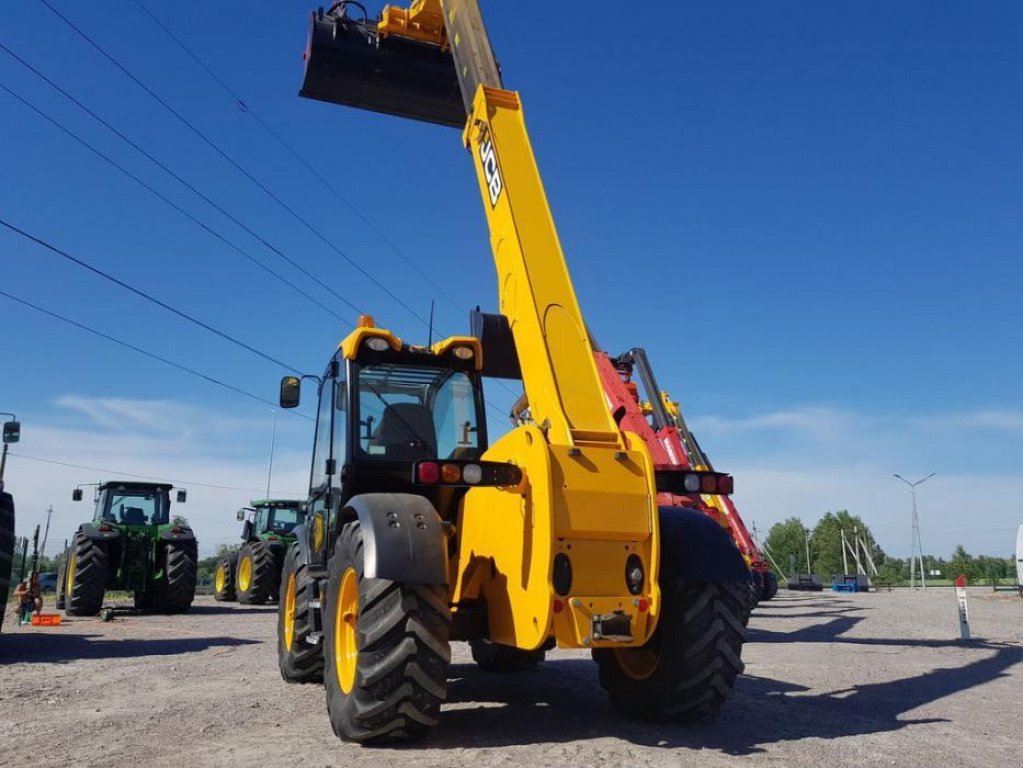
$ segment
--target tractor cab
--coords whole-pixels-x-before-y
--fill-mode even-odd
[[[275,499],[252,500],[251,507],[239,509],[237,516],[238,520],[247,522],[242,536],[243,539],[259,538],[290,535],[295,527],[305,520],[304,502],[297,500]],[[250,514],[250,519],[245,521]]]
[[[109,483],[99,486],[93,522],[112,524],[120,526],[155,526],[168,524],[170,520],[170,485],[126,483]]]
[[[340,513],[353,498],[370,494],[408,493],[427,498],[443,521],[454,521],[461,498],[473,486],[516,485],[522,476],[519,469],[509,464],[479,461],[487,445],[481,370],[481,344],[475,337],[451,337],[427,347],[406,344],[389,331],[375,326],[372,318],[363,315],[357,328],[340,344],[321,379],[312,376],[318,383],[318,406],[308,502],[311,565],[324,564],[342,523]],[[281,381],[280,405],[288,409],[299,404],[301,378],[290,375]]]

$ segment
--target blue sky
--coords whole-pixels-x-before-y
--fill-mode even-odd
[[[793,513],[811,521],[827,510],[847,507],[873,525],[885,549],[904,555],[908,546],[908,497],[890,473],[939,475],[920,490],[925,549],[948,553],[957,541],[976,551],[1007,554],[1023,514],[1023,409],[1019,383],[1023,374],[1023,13],[1015,3],[683,3],[662,17],[637,6],[615,6],[615,18],[573,15],[570,38],[542,2],[482,3],[508,87],[521,90],[531,135],[584,313],[601,344],[612,351],[642,344],[718,467],[736,473],[739,510],[762,529]],[[421,317],[435,297],[440,330],[462,332],[468,306],[498,304],[487,234],[471,166],[455,131],[298,99],[307,4],[219,2],[215,12],[188,4],[146,4],[356,207],[357,215],[298,164],[131,3],[51,2]],[[292,365],[317,373],[356,313],[300,274],[0,51],[0,81],[338,313],[343,321],[294,294],[0,90],[0,211],[2,217]],[[0,299],[4,355],[0,410],[15,411],[24,423],[19,454],[179,480],[257,489],[265,483],[271,413],[262,406]],[[206,146],[35,0],[8,7],[0,40],[352,303],[411,341],[425,341],[426,327]],[[177,319],[4,230],[0,232],[0,288],[272,400],[281,370]],[[61,539],[87,511],[70,503],[70,487],[99,474],[11,457],[7,479],[29,525],[52,502]],[[195,487],[188,508],[205,549],[236,535],[233,510],[255,493]],[[280,415],[274,490],[304,490],[309,423]],[[511,395],[491,387],[494,406],[504,411]]]

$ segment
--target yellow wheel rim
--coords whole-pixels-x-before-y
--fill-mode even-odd
[[[238,588],[244,592],[248,591],[251,585],[252,569],[252,562],[250,557],[246,556],[239,562],[238,571]]]
[[[614,653],[619,666],[625,675],[634,680],[643,680],[648,678],[657,671],[661,655],[659,647],[653,647],[653,643],[648,643],[645,647],[616,649]]]
[[[71,594],[73,590],[74,581],[76,570],[76,555],[72,553],[68,562],[66,579],[65,592],[67,594]]]
[[[284,611],[283,634],[284,644],[287,651],[291,651],[294,638],[295,610],[295,576],[293,572],[288,576],[284,604]]]
[[[355,678],[358,653],[356,631],[358,616],[358,580],[354,569],[348,568],[343,574],[336,604],[334,630],[334,650],[336,674],[342,691],[347,694],[352,690]]]
[[[226,578],[223,565],[218,565],[215,576],[215,588],[218,593],[223,592]]]

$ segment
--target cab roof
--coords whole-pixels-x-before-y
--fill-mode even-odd
[[[103,490],[109,488],[123,488],[133,490],[170,490],[174,487],[172,484],[151,482],[131,481],[106,481],[99,484],[99,490]]]
[[[252,500],[250,503],[252,507],[257,508],[273,506],[275,507],[298,508],[304,503],[302,500],[290,499],[261,499],[259,500]]]

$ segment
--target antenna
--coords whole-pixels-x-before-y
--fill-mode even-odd
[[[435,300],[431,298],[430,312],[429,317],[429,321],[428,346],[432,346],[433,322],[434,318],[434,314]]]

